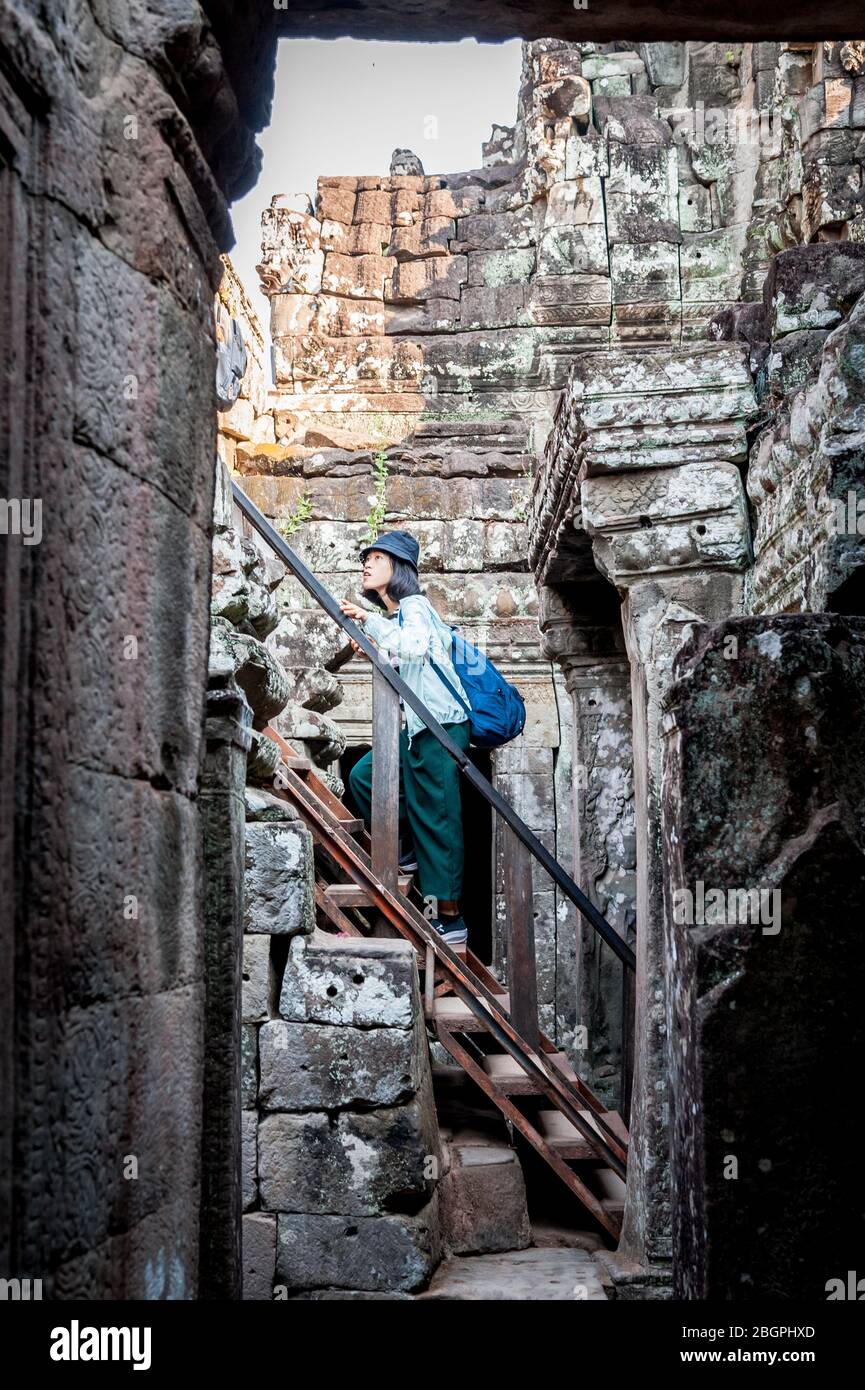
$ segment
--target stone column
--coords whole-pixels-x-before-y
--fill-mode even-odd
[[[731,464],[708,462],[586,479],[582,489],[583,517],[599,566],[624,593],[623,620],[631,673],[637,864],[637,949],[634,1100],[632,1107],[628,1191],[621,1247],[643,1267],[671,1260],[669,1188],[667,1069],[664,1002],[663,879],[660,833],[661,759],[660,728],[662,698],[669,685],[673,657],[695,624],[717,620],[741,609],[741,574],[749,556],[748,525],[740,474]]]
[[[575,879],[627,943],[634,947],[636,873],[631,728],[630,674],[625,656],[596,660],[573,660],[566,669],[566,685],[572,700],[575,762],[574,793]],[[575,970],[577,1026],[585,1027],[586,1080],[608,1105],[621,1112],[626,1106],[622,1048],[629,1024],[623,1013],[623,966],[590,926],[578,914]]]
[[[633,946],[635,877],[629,675],[615,590],[598,579],[541,588],[539,624],[543,633],[544,652],[560,664],[570,705],[569,727],[561,729],[562,748],[567,748],[571,777],[571,810],[568,843],[558,836],[558,857],[590,899]],[[622,1107],[622,967],[567,898],[558,894],[557,1019],[565,1026],[562,1040],[585,1079],[613,1109]]]
[[[199,1292],[200,1298],[239,1298],[241,1293],[241,1061],[241,996],[246,758],[250,747],[251,708],[233,680],[212,682],[208,697],[200,797],[204,843],[205,997],[205,1041]]]
[[[861,715],[865,682],[865,618],[804,614],[733,620],[695,634],[677,657],[665,724],[664,850],[667,873],[667,953],[675,1292],[676,1298],[731,1301],[862,1297],[847,1286],[861,1275],[861,1158],[848,1133],[864,1062],[862,926],[865,910],[865,735]]]
[[[625,635],[631,666],[636,863],[637,958],[634,1075],[627,1199],[620,1248],[640,1266],[665,1265],[671,1258],[669,1183],[669,1117],[664,990],[663,882],[660,829],[662,698],[668,688],[673,657],[694,624],[718,619],[739,608],[741,601],[741,576],[719,571],[645,579],[628,589],[624,605]],[[743,537],[746,523],[742,512]]]
[[[672,659],[693,625],[741,612],[742,573],[750,558],[748,518],[738,464],[748,456],[744,423],[754,408],[753,386],[741,349],[704,346],[633,354],[590,354],[578,361],[549,444],[534,503],[531,553],[542,580],[557,577],[568,564],[585,576],[587,541],[596,567],[623,595],[622,620],[631,673],[637,884],[636,1054],[627,1201],[620,1250],[631,1297],[651,1296],[652,1287],[668,1278],[671,1251],[660,812],[661,778],[659,730],[662,698],[669,684]]]

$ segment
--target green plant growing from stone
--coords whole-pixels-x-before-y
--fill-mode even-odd
[[[389,475],[386,452],[381,448],[374,456],[374,491],[369,499],[372,504],[367,520],[367,539],[374,539],[380,530],[385,520],[387,510],[386,501],[386,489]]]
[[[517,482],[511,483],[510,492],[513,505],[512,516],[515,521],[522,523],[528,519],[532,490],[531,484],[534,476],[534,460],[532,459],[523,475],[529,485],[524,492],[520,492],[520,487]]]
[[[277,528],[287,540],[298,530],[300,526],[310,519],[312,512],[312,495],[306,491],[298,499],[287,515],[282,521]]]

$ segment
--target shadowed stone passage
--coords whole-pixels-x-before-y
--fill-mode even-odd
[[[453,1258],[443,1264],[432,1280],[429,1290],[418,1296],[420,1300],[444,1301],[465,1300],[500,1301],[552,1300],[561,1301],[585,1300],[604,1301],[606,1297],[601,1283],[600,1272],[590,1254],[578,1249],[531,1249],[502,1255],[478,1255],[469,1259]]]
[[[585,545],[581,557],[561,557],[553,572],[560,582],[541,585],[539,625],[544,636],[544,650],[560,665],[571,704],[568,732],[572,763],[568,769],[571,786],[572,836],[570,868],[574,878],[619,933],[633,946],[636,857],[633,796],[630,673],[624,647],[619,601],[615,590],[596,575],[578,578],[585,565]],[[560,990],[557,1002],[559,1017],[573,1038],[582,1077],[614,1108],[627,1117],[629,1058],[621,1056],[625,1029],[622,965],[577,913],[572,930],[557,933]]]
[[[865,683],[865,619],[807,614],[727,622],[698,632],[682,649],[675,663],[675,683],[666,702],[664,849],[667,868],[666,946],[676,1297],[718,1300],[825,1299],[828,1280],[845,1278],[861,1259],[860,1156],[846,1125],[865,1061],[863,931],[865,920],[865,736],[861,716]],[[778,916],[756,923],[731,902],[697,922],[676,903],[679,890],[699,891],[777,892]]]

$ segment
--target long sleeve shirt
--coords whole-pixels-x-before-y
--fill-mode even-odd
[[[435,662],[468,706],[468,699],[451,661],[452,632],[439,616],[426,596],[414,593],[401,600],[398,613],[389,618],[377,613],[370,613],[365,621],[364,629],[377,644],[382,655],[398,660],[400,675],[440,724],[465,722],[468,713],[454,698],[432,668],[431,661]],[[407,736],[410,744],[415,733],[426,727],[412,709],[405,706]]]

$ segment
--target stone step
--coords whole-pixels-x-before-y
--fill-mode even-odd
[[[555,1149],[562,1158],[577,1160],[593,1159],[597,1157],[595,1151],[583,1137],[580,1131],[556,1109],[539,1111],[536,1117],[536,1127],[552,1149]],[[588,1112],[580,1111],[582,1116],[588,1118]]]
[[[528,1075],[516,1060],[508,1053],[488,1055],[483,1062],[484,1069],[490,1077],[505,1094],[543,1094],[541,1088],[534,1078]],[[544,1055],[550,1060],[569,1078],[577,1079],[566,1053],[558,1052]],[[534,1058],[540,1061],[535,1054],[529,1054]]]
[[[619,1176],[606,1166],[599,1165],[590,1176],[590,1182],[594,1186],[601,1196],[602,1205],[608,1210],[615,1213],[623,1211],[626,1188],[626,1184]]]
[[[445,995],[434,999],[434,1018],[443,1022],[451,1030],[463,1032],[486,1032],[485,1026],[461,999],[452,995]],[[506,1015],[509,1010],[509,993],[496,994],[496,1001]]]
[[[419,1300],[473,1301],[606,1301],[598,1267],[589,1252],[576,1248],[531,1248],[494,1254],[478,1254],[465,1257],[455,1256],[445,1261],[435,1273],[427,1290],[415,1296]]]
[[[471,1126],[439,1127],[443,1143],[444,1167],[438,1193],[444,1243],[452,1254],[475,1255],[524,1249],[532,1242],[523,1172],[516,1150],[509,1141],[504,1125],[496,1126],[501,1132],[496,1136],[488,1130]]]

